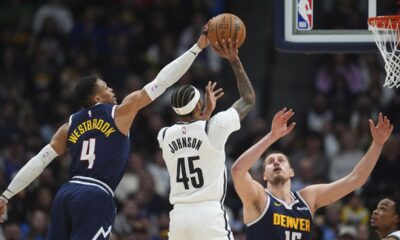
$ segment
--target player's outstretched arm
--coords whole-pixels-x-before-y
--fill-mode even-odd
[[[179,80],[187,71],[194,61],[199,53],[206,47],[208,46],[209,42],[207,35],[208,23],[204,28],[202,33],[197,42],[191,48],[176,59],[164,67],[153,81],[149,83],[140,90],[132,93],[125,97],[122,103],[117,107],[115,115],[116,123],[121,132],[127,134],[132,123],[138,111],[149,104],[163,93],[169,87]]]
[[[238,51],[237,46],[238,42],[232,42],[230,38],[227,44],[223,38],[222,45],[216,44],[214,48],[218,55],[228,60],[234,72],[236,78],[237,84],[238,89],[240,94],[240,99],[235,102],[232,107],[236,109],[239,115],[241,121],[246,116],[255,105],[256,100],[255,96],[255,92],[253,87],[242,64],[238,55]]]
[[[275,114],[271,126],[271,131],[264,137],[240,156],[233,165],[231,169],[232,176],[235,188],[244,205],[248,205],[252,204],[257,200],[260,193],[263,193],[263,187],[257,181],[253,180],[248,171],[267,149],[275,142],[292,131],[296,123],[294,122],[289,125],[288,124],[289,119],[295,114],[292,110],[288,110],[285,108]]]
[[[63,124],[65,125],[61,126],[53,137],[50,143],[44,147],[42,149],[36,156],[29,160],[27,164],[23,166],[13,179],[5,191],[1,194],[0,201],[0,223],[4,221],[2,217],[6,211],[6,207],[8,200],[16,194],[24,189],[35,179],[41,174],[46,166],[56,157],[65,153],[67,148],[67,142],[68,124]]]
[[[393,126],[388,118],[379,113],[378,122],[375,126],[374,122],[370,119],[369,121],[372,138],[372,142],[367,152],[351,172],[350,174],[334,182],[326,184],[311,185],[301,190],[301,193],[314,213],[319,208],[325,206],[334,202],[345,196],[363,185],[367,180],[377,162],[384,144],[390,136],[393,130]]]

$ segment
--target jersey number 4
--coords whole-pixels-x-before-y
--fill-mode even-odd
[[[176,181],[178,182],[182,182],[184,185],[185,189],[189,189],[189,182],[190,180],[191,184],[194,188],[199,188],[203,186],[204,184],[204,180],[202,170],[199,168],[195,168],[194,165],[194,161],[199,160],[199,156],[192,156],[194,157],[182,158],[178,158],[177,173],[177,177]],[[186,168],[186,162],[188,163],[189,169],[189,174],[191,175],[190,179],[189,179]]]
[[[96,139],[92,138],[91,139],[83,141],[82,147],[81,156],[80,160],[85,161],[87,160],[89,162],[88,167],[90,169],[93,167],[94,161],[96,157],[95,156],[95,149]]]

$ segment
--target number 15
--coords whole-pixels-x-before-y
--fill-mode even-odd
[[[301,239],[302,233],[298,232],[295,232],[285,231],[285,240],[299,240]]]

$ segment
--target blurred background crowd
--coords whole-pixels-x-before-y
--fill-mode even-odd
[[[314,183],[334,181],[349,173],[369,146],[371,139],[368,122],[369,118],[375,119],[380,110],[388,115],[396,128],[385,146],[378,163],[366,185],[346,198],[317,212],[314,221],[314,240],[353,239],[365,240],[378,238],[369,226],[369,217],[381,196],[398,192],[400,161],[400,92],[382,87],[385,74],[380,55],[376,53],[362,54],[294,55],[276,52],[272,44],[273,32],[271,21],[272,1],[208,0],[189,1],[181,0],[71,0],[65,1],[57,0],[41,1],[7,0],[0,3],[0,161],[0,191],[4,190],[17,171],[49,141],[57,128],[79,109],[73,98],[73,86],[80,77],[93,74],[101,76],[115,91],[119,101],[127,94],[141,88],[155,77],[160,69],[194,44],[208,19],[222,12],[233,12],[246,23],[248,33],[246,42],[240,50],[241,59],[256,89],[257,107],[242,124],[241,130],[233,134],[226,147],[228,169],[240,154],[268,132],[272,115],[283,106],[292,107],[296,113],[294,119],[298,124],[294,132],[274,145],[274,149],[284,151],[290,158],[296,174],[292,182],[293,191]],[[156,138],[160,127],[172,124],[176,119],[169,106],[169,97],[172,90],[168,90],[160,99],[140,112],[133,125],[131,134],[132,148],[128,168],[116,192],[118,207],[112,239],[129,240],[156,240],[167,239],[170,205],[168,201],[169,177]],[[58,188],[68,180],[68,167],[70,159],[69,155],[56,158],[35,182],[9,202],[8,222],[0,226],[0,239],[45,239],[52,200]],[[197,59],[190,70],[177,84],[192,84],[201,89],[212,79],[225,89],[225,96],[218,103],[217,111],[226,110],[238,97],[235,79],[229,64],[207,48]],[[230,213],[230,224],[237,239],[245,239],[241,213],[241,204],[229,180],[225,204]],[[262,180],[261,160],[252,170],[256,179]],[[343,11],[352,11],[351,0],[341,2]]]

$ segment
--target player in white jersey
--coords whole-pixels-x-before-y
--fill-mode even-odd
[[[398,198],[387,197],[381,200],[378,204],[376,208],[373,212],[371,218],[371,227],[375,229],[380,239],[389,240],[400,240],[400,199]]]
[[[223,95],[222,89],[214,90],[215,84],[209,83],[206,89],[206,109],[202,112],[202,105],[199,92],[195,87],[188,85],[179,87],[171,96],[171,105],[179,117],[179,122],[172,126],[161,129],[158,136],[158,140],[169,172],[171,185],[170,200],[174,207],[170,214],[169,240],[192,240],[201,239],[214,240],[233,239],[232,233],[228,224],[228,218],[223,206],[226,190],[225,144],[230,134],[240,128],[240,122],[255,105],[255,95],[254,90],[238,56],[237,44],[230,41],[228,44],[224,42],[214,50],[221,56],[227,59],[231,65],[235,74],[238,88],[241,97],[228,110],[220,112],[207,121],[208,117],[214,109],[216,100]]]

